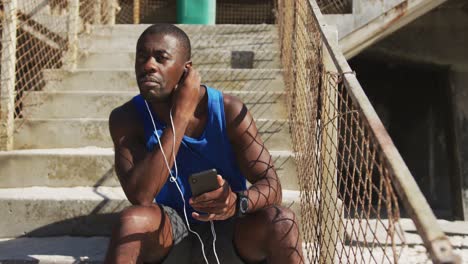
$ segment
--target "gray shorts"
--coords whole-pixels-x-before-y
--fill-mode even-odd
[[[172,249],[162,263],[167,264],[175,263],[180,264],[187,263],[202,264],[206,263],[203,256],[199,239],[193,234],[189,232],[183,219],[179,216],[175,210],[167,206],[163,206],[164,211],[168,214],[172,227],[173,239],[174,243]],[[239,264],[244,263],[238,255],[233,243],[234,225],[234,219],[222,221],[213,221],[216,233],[216,250],[220,263],[233,264]],[[204,244],[206,255],[209,263],[217,263],[214,255],[213,246],[213,236],[211,230],[211,224],[209,222],[190,227],[200,235]]]

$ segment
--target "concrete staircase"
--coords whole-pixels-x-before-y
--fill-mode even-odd
[[[338,28],[339,40],[343,53],[347,59],[351,58],[378,41],[399,29],[447,1],[448,0],[353,0],[352,14],[342,14],[324,15],[328,25],[334,25]]]
[[[77,69],[73,71],[57,70],[48,70],[43,73],[46,85],[43,91],[31,91],[23,103],[25,119],[16,120],[15,151],[0,152],[0,211],[4,212],[0,224],[0,258],[0,263],[30,263],[45,262],[64,263],[101,262],[107,246],[107,238],[115,221],[116,214],[129,204],[114,173],[112,144],[108,130],[108,117],[112,109],[130,99],[138,93],[133,70],[133,62],[136,39],[147,25],[120,25],[111,27],[104,26],[94,27],[91,34],[81,38],[79,44],[81,56]],[[182,26],[192,39],[194,67],[200,70],[203,83],[240,97],[247,105],[255,118],[261,135],[272,155],[284,190],[283,203],[299,213],[298,188],[287,119],[284,87],[279,56],[277,28],[272,25],[221,25],[213,27],[193,26]],[[249,69],[234,69],[230,66],[253,56]],[[241,53],[235,51],[250,51]]]

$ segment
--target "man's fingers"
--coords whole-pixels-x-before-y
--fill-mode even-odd
[[[220,187],[224,186],[225,181],[222,177],[222,176],[218,174],[217,177],[218,184]]]
[[[217,190],[211,192],[205,193],[195,197],[192,197],[189,201],[190,204],[208,203],[216,201],[220,194],[217,192],[220,192],[218,188]]]
[[[229,208],[228,208],[224,206],[218,206],[206,207],[194,206],[193,209],[200,212],[206,213],[223,214],[227,212]]]
[[[213,207],[224,206],[228,206],[227,201],[215,199],[211,199],[213,200],[199,201],[197,202],[189,200],[189,204],[193,207]]]
[[[220,203],[214,203],[202,204],[196,203],[198,204],[192,204],[192,207],[197,210],[202,209],[209,209],[207,210],[220,207],[223,207],[223,205],[218,204]]]
[[[224,189],[223,189],[225,181],[220,175],[217,175],[217,179],[219,187],[216,189],[210,192],[208,192],[198,195],[200,196],[192,197],[189,201],[189,203],[193,203],[206,202],[213,200],[215,200],[221,198],[223,195]]]
[[[227,208],[229,205],[226,201],[221,201],[211,200],[213,201],[205,202],[192,203],[190,204],[195,210],[201,209],[214,210],[218,210],[223,208]]]
[[[216,218],[216,214],[211,214],[201,215],[195,212],[193,212],[192,215],[193,218],[200,221],[206,221],[219,220],[217,219]]]

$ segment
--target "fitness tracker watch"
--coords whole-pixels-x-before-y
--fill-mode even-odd
[[[236,203],[236,207],[235,216],[238,217],[242,217],[247,213],[248,207],[248,197],[242,192],[236,192],[237,198]]]

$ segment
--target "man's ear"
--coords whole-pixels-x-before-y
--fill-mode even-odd
[[[192,61],[191,60],[186,62],[184,67],[187,68],[187,66],[193,67],[192,66]]]

